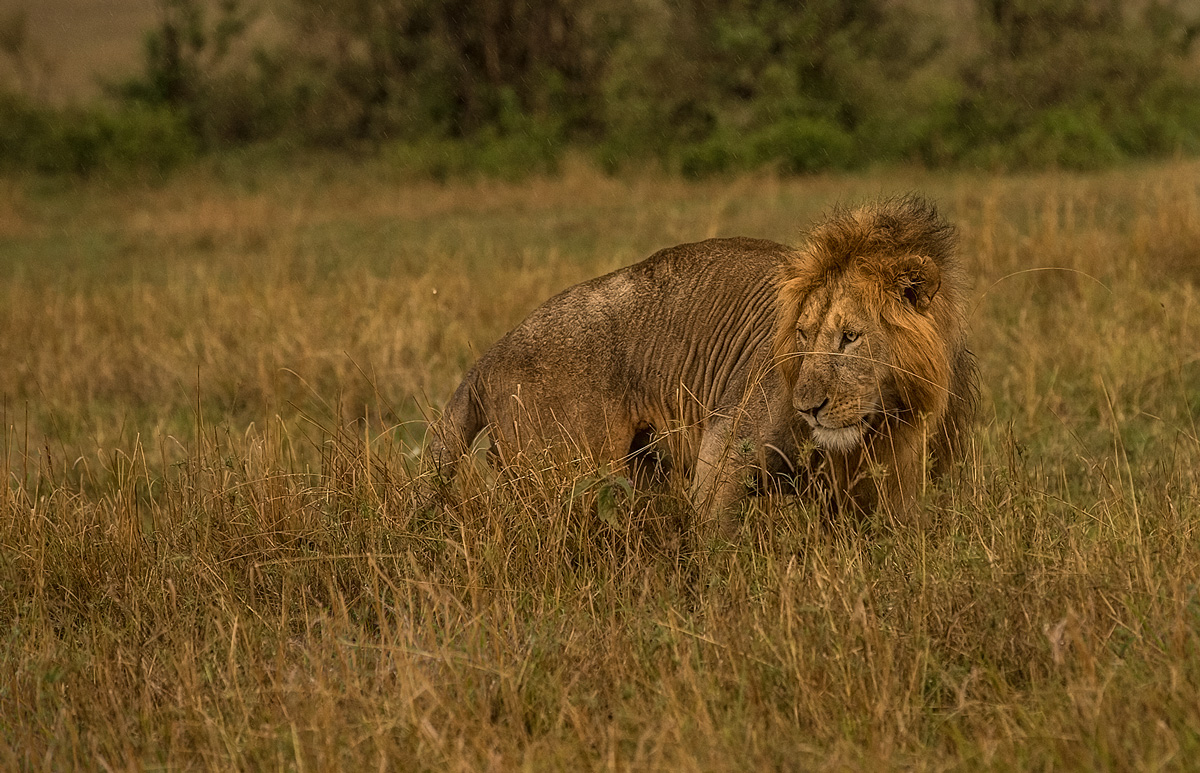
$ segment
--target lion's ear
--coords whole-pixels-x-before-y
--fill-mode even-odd
[[[926,311],[940,288],[941,281],[940,270],[936,263],[929,257],[916,255],[901,259],[897,264],[893,280],[893,288],[898,298],[920,312]]]

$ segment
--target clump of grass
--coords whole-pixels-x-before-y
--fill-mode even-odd
[[[351,185],[283,176],[248,199],[255,217],[238,219],[246,192],[218,181],[184,180],[150,196],[132,188],[111,205],[95,191],[21,193],[28,231],[14,237],[0,326],[5,361],[0,469],[0,701],[0,765],[15,768],[116,767],[478,768],[1055,767],[1184,767],[1200,750],[1200,508],[1196,284],[1168,269],[1196,231],[1194,165],[1080,177],[927,179],[963,231],[964,253],[980,280],[972,333],[984,376],[984,414],[962,472],[928,495],[919,523],[848,519],[790,498],[758,499],[727,538],[697,528],[677,493],[628,489],[619,470],[597,470],[571,457],[537,459],[500,471],[469,463],[453,483],[436,482],[420,458],[424,410],[447,396],[471,355],[553,290],[686,234],[744,232],[783,238],[824,202],[879,188],[879,179],[830,179],[815,193],[779,181],[748,181],[723,201],[714,187],[636,182],[609,197],[569,182],[467,190],[440,205],[378,184],[374,197],[401,201],[367,210]],[[191,200],[211,203],[174,220],[165,215]],[[115,221],[107,207],[146,212]]]

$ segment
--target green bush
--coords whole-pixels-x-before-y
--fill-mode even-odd
[[[192,157],[195,143],[181,118],[167,110],[137,106],[123,106],[117,110],[72,108],[59,110],[34,104],[14,94],[0,94],[0,163],[10,168],[26,168],[46,173],[90,174],[98,171],[112,173],[147,172],[163,173]]]
[[[676,153],[678,171],[687,177],[693,178],[763,167],[772,167],[786,174],[809,174],[817,172],[852,168],[858,165],[856,141],[848,132],[828,120],[799,118],[774,123],[748,136],[729,130],[715,132],[704,140],[682,146]]]
[[[194,141],[181,117],[167,109],[134,105],[126,106],[111,114],[101,114],[102,139],[98,154],[101,167],[111,170],[150,170],[164,173],[193,157],[196,149]]]
[[[769,125],[750,140],[754,153],[754,159],[760,164],[774,164],[782,172],[793,174],[803,174],[829,170],[846,169],[856,165],[856,144],[854,138],[842,128],[830,121],[821,119],[793,119]]]
[[[1013,161],[1019,165],[1033,167],[1057,167],[1080,170],[1093,169],[1114,163],[1123,157],[1121,150],[1102,122],[1095,108],[1078,108],[1062,107],[1049,110],[1042,114],[1036,123],[1018,136],[1012,147]]]
[[[116,106],[55,110],[9,95],[0,118],[3,164],[82,173],[109,167],[168,168],[198,151],[222,151],[256,144],[382,152],[399,169],[435,178],[478,173],[506,177],[553,172],[565,146],[591,148],[603,168],[612,172],[655,162],[693,178],[766,166],[793,175],[893,161],[1019,167],[1096,168],[1128,158],[1200,151],[1200,73],[1194,51],[1200,14],[1168,0],[1126,6],[1113,0],[974,0],[969,4],[910,0],[730,0],[682,3],[659,0],[535,0],[485,4],[478,0],[278,0],[277,26],[265,37],[252,32],[257,17],[242,0],[159,0],[160,22],[147,35],[144,70],[138,77],[109,89]]]
[[[980,7],[980,26],[986,46],[958,64],[954,73],[964,87],[957,106],[958,124],[952,134],[958,159],[1000,166],[1095,168],[1129,157],[1168,154],[1200,144],[1200,78],[1190,55],[1198,21],[1184,16],[1173,4],[1150,2],[1139,13],[1115,3],[1074,0],[1001,0]]]
[[[468,140],[458,140],[434,138],[391,143],[383,147],[381,155],[390,166],[406,176],[426,177],[439,180],[476,175],[511,180],[517,180],[532,175],[554,174],[558,169],[562,146],[550,132],[530,131],[503,136],[488,134]]]
[[[678,152],[678,171],[687,178],[695,179],[742,169],[749,165],[744,145],[726,134],[718,133],[702,141],[681,147]]]

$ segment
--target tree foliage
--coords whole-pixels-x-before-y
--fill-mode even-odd
[[[147,36],[143,74],[111,90],[121,106],[171,112],[201,149],[280,139],[306,146],[380,148],[397,162],[434,174],[452,174],[474,167],[552,169],[560,151],[570,145],[589,147],[608,169],[655,159],[671,169],[694,176],[765,165],[794,174],[883,162],[1086,168],[1134,157],[1196,151],[1200,146],[1200,66],[1194,49],[1200,18],[1179,0],[943,0],[933,4],[906,0],[404,0],[278,0],[269,35],[255,33],[260,14],[240,0],[159,0],[160,22]]]

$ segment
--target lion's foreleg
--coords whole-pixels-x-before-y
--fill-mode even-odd
[[[741,440],[732,431],[734,422],[721,418],[709,425],[702,434],[689,496],[698,514],[706,521],[717,519],[724,531],[732,527],[732,516],[737,506],[747,495],[747,480],[752,473],[755,456],[752,444],[747,440]]]
[[[874,491],[877,506],[900,523],[910,523],[916,514],[918,501],[926,476],[925,466],[926,452],[922,432],[885,433],[873,447],[867,477]]]
[[[832,497],[834,505],[840,512],[867,516],[878,509],[902,523],[908,522],[914,514],[925,476],[924,464],[925,456],[920,436],[884,433],[874,438],[874,442],[849,454],[834,454],[828,460],[827,474],[832,486]]]

